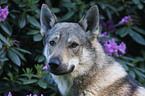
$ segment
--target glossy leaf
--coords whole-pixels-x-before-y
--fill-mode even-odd
[[[10,44],[5,37],[1,34],[0,35],[0,40],[1,40],[9,46],[12,46]]]
[[[22,65],[21,64],[20,58],[19,57],[16,53],[11,50],[8,51],[8,55],[10,59],[10,60],[18,66]]]
[[[30,54],[32,53],[26,50],[21,48],[15,48],[15,49],[24,53]]]
[[[0,48],[2,48],[2,42],[0,40]]]
[[[3,23],[5,24],[1,23],[0,24],[1,27],[10,37],[12,33],[12,29],[10,24],[8,23]]]
[[[14,48],[11,48],[11,50],[17,54],[20,58],[26,62],[26,60],[24,56],[24,55]]]
[[[0,60],[1,62],[8,61],[8,58],[4,57],[0,57]]]
[[[33,37],[34,42],[35,41],[41,41],[42,40],[42,36],[39,34],[35,35]]]
[[[145,30],[142,29],[138,27],[132,27],[133,29],[134,30],[144,35],[145,35]]]
[[[20,16],[18,23],[19,27],[21,28],[25,27],[26,23],[26,18],[24,13],[23,12]]]
[[[41,32],[37,30],[30,30],[31,31],[27,32],[27,35],[35,35]]]
[[[47,83],[45,81],[41,80],[39,80],[38,83],[39,86],[45,89],[46,87],[47,89]]]
[[[29,80],[24,80],[23,83],[24,85],[29,84],[30,84],[34,83],[38,81],[37,79],[31,79]]]
[[[132,30],[129,32],[129,34],[132,38],[133,40],[142,45],[145,45],[145,40],[141,35],[136,32]]]
[[[40,24],[34,17],[27,15],[27,18],[28,22],[32,24],[32,25],[37,27],[40,28]]]
[[[129,33],[130,29],[131,28],[125,27],[121,28],[116,31],[116,34],[121,35],[119,36],[123,38],[124,37]]]
[[[73,16],[75,12],[74,11],[70,11],[72,12],[69,12],[62,17],[62,19],[63,21],[68,19]]]

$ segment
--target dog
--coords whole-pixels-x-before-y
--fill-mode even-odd
[[[105,53],[103,48],[102,46],[97,39],[97,36],[99,32],[99,11],[97,5],[95,5],[89,9],[86,13],[78,23],[71,23],[65,22],[59,23],[58,20],[53,12],[49,9],[47,5],[43,4],[41,8],[40,23],[41,21],[41,33],[44,38],[44,54],[48,63],[48,69],[51,73],[52,77],[55,81],[62,96],[145,96],[145,88],[144,88],[128,74],[122,66],[122,65],[113,59],[113,57],[109,56]]]

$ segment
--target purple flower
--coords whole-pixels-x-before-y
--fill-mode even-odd
[[[108,20],[106,24],[103,20],[100,20],[101,26],[102,24],[102,29],[106,31],[106,30],[109,31],[114,31],[115,30],[114,23],[114,22],[109,20],[109,22]]]
[[[100,20],[100,24],[101,24],[103,29],[106,29],[107,25],[103,20]]]
[[[118,47],[118,49],[122,54],[126,54],[125,53],[126,46],[125,43],[122,42]]]
[[[109,20],[108,22],[107,20],[108,30],[108,31],[112,31],[115,30],[114,23],[114,22]]]
[[[0,19],[1,21],[5,21],[5,20],[7,17],[9,12],[8,11],[8,6],[3,9],[2,10],[0,5]]]
[[[8,96],[12,96],[11,92],[9,92]]]
[[[47,70],[47,65],[46,65],[41,69],[43,70]]]
[[[107,32],[105,32],[101,34],[101,37],[105,37],[108,38],[109,36],[108,37]],[[104,44],[106,41],[107,40],[100,39],[99,37],[99,41]]]
[[[110,40],[109,39],[109,43],[108,41],[105,42],[104,47],[105,51],[110,55],[117,57],[120,57],[125,54],[126,45],[122,42],[119,46],[117,44],[114,39],[114,38]],[[120,53],[119,54],[119,52],[120,52]]]
[[[126,16],[123,18],[122,19],[119,23],[120,24],[127,24],[128,22],[132,22],[133,21],[131,17],[132,16]]]

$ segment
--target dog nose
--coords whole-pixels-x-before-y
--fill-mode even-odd
[[[60,61],[58,57],[53,57],[49,60],[49,64],[48,62],[50,69],[53,69],[51,70],[56,69],[60,66]]]

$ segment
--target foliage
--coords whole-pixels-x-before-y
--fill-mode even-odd
[[[144,8],[145,2],[144,0],[128,0],[130,1],[122,0],[90,0],[84,0],[86,1],[80,0],[44,0],[46,1],[38,0],[0,0],[0,5],[3,10],[8,5],[9,14],[5,21],[0,21],[0,92],[3,96],[7,96],[9,91],[15,96],[17,95],[26,96],[26,94],[43,94],[47,96],[51,94],[55,95],[54,94],[58,91],[48,71],[42,69],[45,63],[45,59],[43,55],[43,50],[42,37],[40,33],[40,21],[39,23],[40,15],[40,9],[42,4],[46,3],[49,7],[57,16],[60,22],[66,21],[69,22],[78,22],[82,17],[87,10],[92,6],[97,4],[100,10],[100,19],[106,23],[106,27],[104,29],[102,23],[100,25],[100,35],[98,35],[99,38],[108,41],[114,38],[115,42],[119,43],[124,42],[127,48],[125,56],[119,57],[115,57],[125,68],[129,72],[132,77],[136,79],[145,86],[145,39],[144,37],[145,33],[144,22],[145,18],[144,14],[145,14]],[[118,23],[126,16],[131,16],[132,21],[128,23],[124,24]],[[101,33],[105,33],[106,31],[109,38],[102,37]]]

